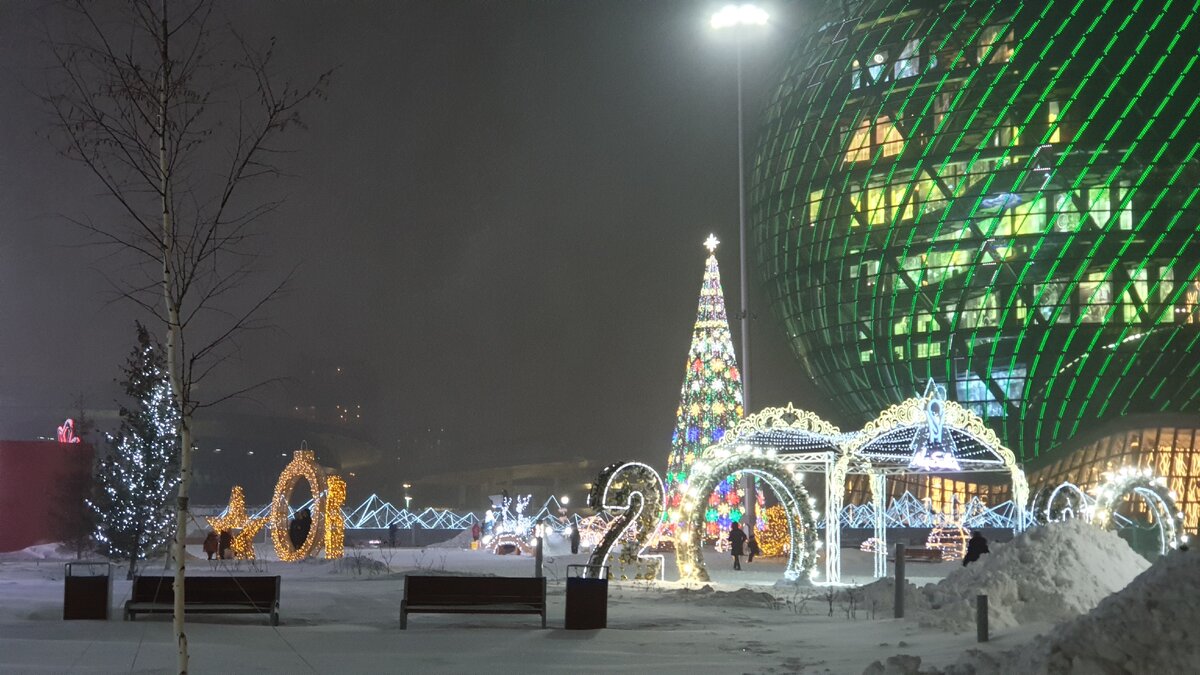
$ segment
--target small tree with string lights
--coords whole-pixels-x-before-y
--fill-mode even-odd
[[[178,410],[173,401],[162,348],[144,326],[137,323],[137,345],[132,351],[124,368],[122,386],[132,405],[120,407],[121,425],[116,435],[108,435],[108,452],[98,465],[98,495],[92,506],[97,516],[96,540],[111,559],[129,561],[128,579],[134,576],[138,561],[164,546],[172,535],[175,515],[171,503],[177,489],[180,440],[178,429]]]

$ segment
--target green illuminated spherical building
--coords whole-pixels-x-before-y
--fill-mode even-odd
[[[753,159],[750,200],[756,266],[796,354],[815,381],[852,422],[869,420],[885,407],[920,392],[929,378],[946,384],[949,396],[986,418],[1005,442],[1027,460],[1053,450],[1092,425],[1135,414],[1200,412],[1200,54],[1200,2],[1044,1],[1040,2],[864,0],[820,3],[810,29],[799,37],[764,111]]]

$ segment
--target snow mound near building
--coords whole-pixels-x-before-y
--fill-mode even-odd
[[[1030,621],[1059,621],[1086,613],[1148,568],[1150,564],[1116,534],[1077,519],[1031,528],[1007,544],[991,546],[992,552],[966,567],[957,569],[940,582],[922,587],[919,614],[921,625],[956,631],[972,631],[975,621],[975,597],[983,593],[989,597],[989,621],[994,628],[1008,628]]]
[[[945,672],[949,675],[962,675],[985,672],[1018,672],[1034,674],[1135,673],[1175,673],[1196,672],[1196,664],[1200,657],[1200,604],[1196,603],[1195,589],[1200,588],[1200,555],[1193,551],[1175,551],[1161,559],[1117,593],[1104,600],[1089,613],[1059,626],[1051,634],[1039,637],[1026,646],[1002,653],[986,654],[973,650]]]

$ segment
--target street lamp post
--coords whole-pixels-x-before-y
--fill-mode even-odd
[[[750,379],[750,356],[748,290],[748,275],[744,162],[743,103],[742,68],[742,37],[744,26],[764,26],[769,18],[766,11],[753,4],[725,5],[711,17],[711,25],[715,30],[733,29],[735,38],[737,98],[738,172],[739,228],[739,257],[741,352],[740,366],[742,378],[744,415],[750,415],[751,404]],[[745,514],[748,535],[753,532],[756,519],[756,498],[754,477],[748,473],[744,476]]]

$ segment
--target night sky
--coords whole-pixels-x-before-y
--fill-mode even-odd
[[[287,204],[264,223],[262,278],[270,282],[297,268],[287,294],[266,310],[274,330],[247,335],[219,386],[295,375],[312,363],[342,363],[361,377],[366,431],[382,446],[413,429],[445,427],[457,451],[426,468],[448,470],[464,462],[495,465],[554,457],[635,458],[665,466],[703,270],[706,235],[716,232],[728,308],[738,309],[735,50],[731,37],[713,34],[706,21],[717,5],[689,2],[253,2],[230,17],[253,40],[276,35],[281,66],[296,77],[337,66],[328,100],[307,106],[307,130],[287,136]],[[82,238],[63,218],[106,213],[98,184],[41,138],[50,119],[26,88],[38,86],[47,58],[36,32],[52,11],[14,0],[0,2],[0,439],[49,434],[81,395],[88,408],[114,407],[118,368],[133,344],[135,308],[111,301],[104,250],[77,244]],[[758,290],[753,287],[752,407],[793,402],[824,412]],[[748,149],[768,85],[802,22],[802,5],[772,7],[774,25],[747,42],[744,60]],[[298,396],[286,382],[229,405],[229,409],[279,416]],[[271,451],[290,450],[301,440],[283,437]]]

